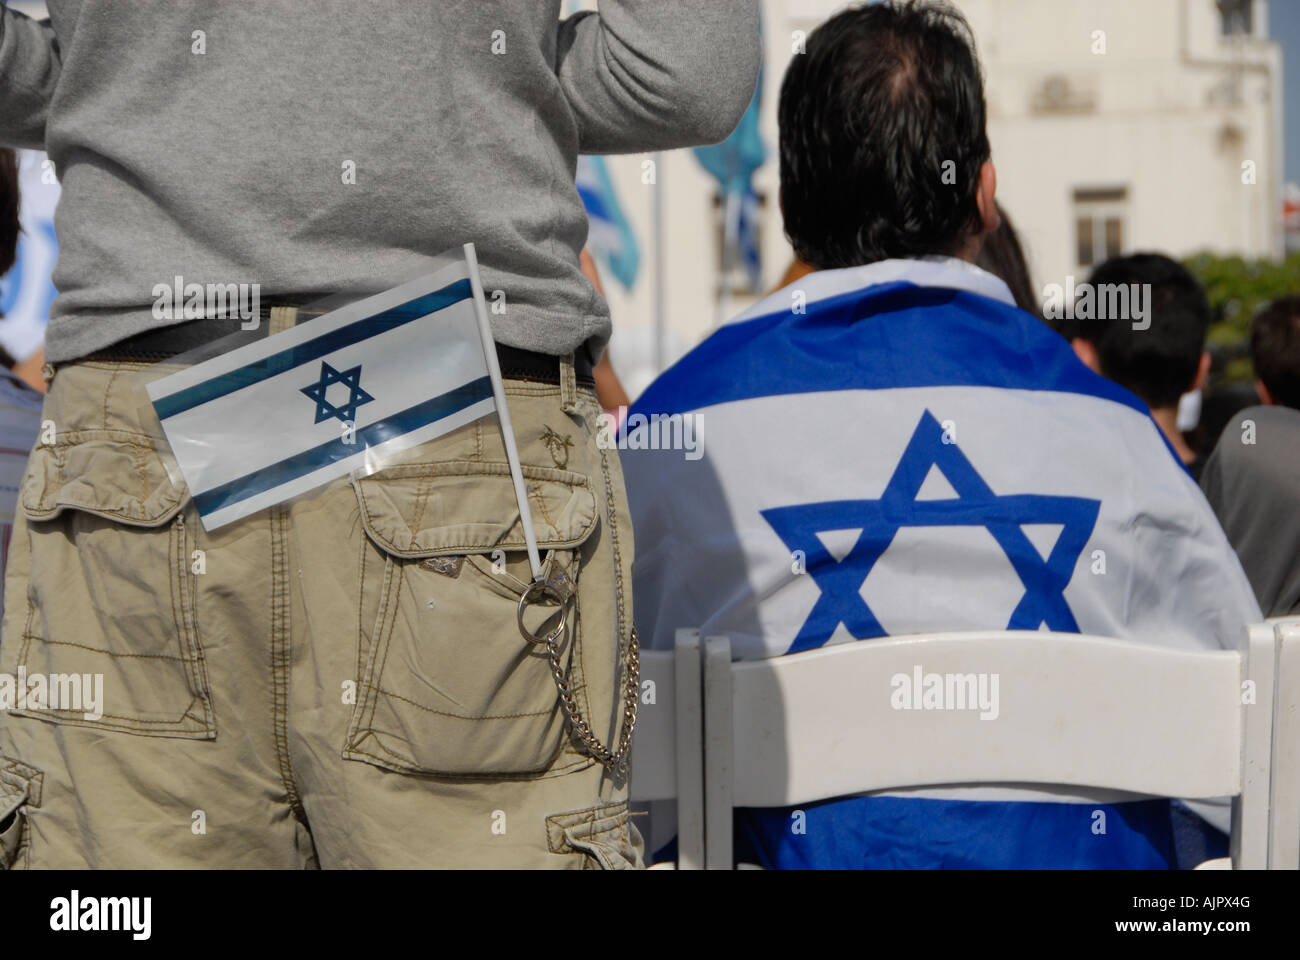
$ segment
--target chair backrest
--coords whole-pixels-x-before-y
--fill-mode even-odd
[[[705,714],[706,866],[731,868],[731,807],[778,807],[873,791],[930,785],[993,783],[1053,784],[1183,798],[1233,797],[1233,863],[1262,868],[1267,862],[1274,656],[1272,630],[1245,630],[1241,650],[1192,652],[1092,636],[1022,631],[987,631],[876,639],[760,661],[732,662],[727,638],[705,639]]]
[[[629,786],[630,800],[641,803],[674,800],[676,805],[679,869],[701,869],[704,864],[704,819],[700,642],[698,630],[679,630],[673,651],[644,651],[640,653],[641,695],[631,755]]]
[[[1265,626],[1273,630],[1276,643],[1276,691],[1274,701],[1273,748],[1273,767],[1271,779],[1271,839],[1268,866],[1279,869],[1300,869],[1300,617],[1269,620]]]

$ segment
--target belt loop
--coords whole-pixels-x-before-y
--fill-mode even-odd
[[[270,328],[266,335],[271,336],[289,329],[295,326],[298,311],[296,307],[290,306],[271,307],[269,320]]]
[[[570,353],[559,357],[559,368],[562,409],[567,413],[576,413],[578,401],[574,359],[574,355]]]

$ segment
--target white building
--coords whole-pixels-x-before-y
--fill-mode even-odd
[[[992,147],[999,174],[999,198],[1019,230],[1037,287],[1086,274],[1091,264],[1119,251],[1157,249],[1179,257],[1200,250],[1258,258],[1283,254],[1282,51],[1268,37],[1268,0],[954,0],[971,21],[985,73]],[[608,162],[621,200],[643,249],[643,268],[631,293],[605,278],[615,325],[613,361],[634,396],[656,375],[655,276],[662,277],[665,360],[669,362],[753,299],[734,290],[721,298],[721,219],[713,182],[687,150],[660,157],[652,185],[645,182],[647,156],[615,157]],[[799,40],[845,4],[840,0],[763,0],[766,52],[762,127],[770,158],[755,180],[766,201],[762,223],[763,285],[774,288],[792,259],[777,207],[776,109],[781,79]],[[663,212],[663,257],[656,258],[653,225],[656,198]],[[11,5],[37,16],[44,12],[41,0],[11,0]]]
[[[1181,256],[1201,250],[1270,258],[1283,254],[1282,60],[1279,46],[1268,39],[1268,0],[955,0],[971,22],[986,77],[990,135],[999,177],[999,197],[1022,237],[1036,286],[1085,276],[1093,264],[1114,253],[1150,249]],[[614,362],[633,393],[653,375],[654,261],[652,226],[655,190],[661,191],[665,226],[663,270],[669,358],[697,342],[718,323],[720,228],[713,183],[687,150],[665,155],[654,186],[643,183],[644,156],[610,160],[621,200],[647,253],[642,274],[631,294],[606,284],[615,321]],[[765,0],[766,68],[762,126],[771,156],[755,182],[766,198],[762,240],[764,285],[775,287],[791,259],[777,210],[776,107],[780,83],[799,38],[844,5],[840,0]],[[732,315],[750,300],[732,296],[725,307]]]

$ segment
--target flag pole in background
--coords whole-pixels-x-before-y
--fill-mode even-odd
[[[666,365],[666,354],[665,345],[666,327],[665,306],[666,272],[664,258],[664,200],[663,196],[664,152],[656,152],[653,157],[655,183],[652,198],[652,220],[654,255],[653,326],[654,332],[654,366],[656,376],[664,372]]]
[[[533,580],[538,581],[541,576],[541,565],[529,503],[514,432],[504,391],[504,386],[494,340],[491,333],[485,297],[474,244],[468,242],[463,248],[475,304],[482,345],[494,395],[507,457],[514,486]]]
[[[723,228],[723,245],[721,263],[721,278],[718,291],[718,314],[714,327],[721,327],[731,313],[731,274],[738,258],[737,251],[740,240],[740,218],[742,199],[741,194],[734,190],[726,190],[723,210],[724,219]]]

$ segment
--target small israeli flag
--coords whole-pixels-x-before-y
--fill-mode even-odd
[[[496,411],[500,417],[517,493],[523,493],[522,478],[472,244],[465,247],[463,257],[436,271],[150,383],[146,389],[206,529],[215,529],[353,472],[378,470],[386,457],[435,438]],[[530,542],[533,531],[526,498],[520,497],[525,530]]]

